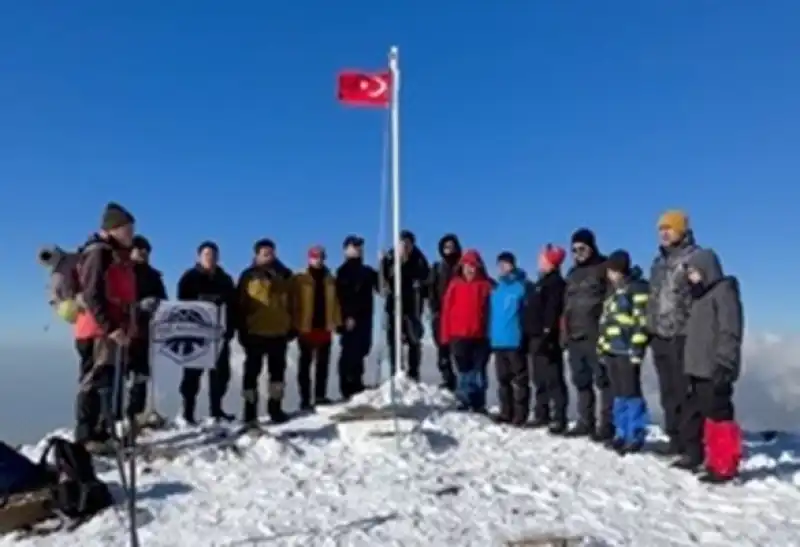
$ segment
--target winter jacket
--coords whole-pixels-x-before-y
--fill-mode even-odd
[[[213,303],[220,307],[224,306],[226,327],[225,337],[228,341],[233,337],[237,324],[237,303],[235,287],[232,277],[222,268],[218,266],[209,271],[198,264],[185,271],[179,280],[177,288],[177,299],[181,301],[203,301]]]
[[[577,264],[570,269],[566,277],[564,313],[564,326],[566,330],[566,336],[568,340],[588,340],[595,342],[598,335],[598,325],[604,302],[608,289],[606,278],[605,257],[595,249],[592,255],[584,264]]]
[[[140,303],[143,299],[152,298],[162,301],[167,299],[167,294],[163,279],[162,273],[147,263],[136,263],[133,267],[136,280],[136,289],[137,299]],[[149,332],[149,323],[151,316],[140,309],[137,314],[137,319],[138,323],[137,334],[141,339],[147,339]]]
[[[333,332],[341,325],[341,317],[339,305],[336,293],[336,281],[327,268],[315,269],[310,268],[306,271],[295,275],[294,280],[296,292],[294,318],[294,327],[300,335],[313,331],[311,330]]]
[[[268,265],[255,264],[242,272],[237,285],[237,291],[240,309],[240,333],[244,336],[278,337],[290,335],[295,323],[293,316],[295,309],[295,293],[292,272],[281,261],[276,260]]]
[[[564,308],[565,281],[557,269],[541,276],[536,282],[527,284],[523,316],[523,326],[526,337],[531,338],[545,338],[554,343],[558,344],[560,339],[561,319]]]
[[[441,313],[440,328],[440,339],[442,344],[448,344],[452,341],[461,339],[474,340],[484,340],[488,338],[488,326],[492,285],[482,268],[478,268],[475,278],[469,281],[460,276],[453,278],[449,284],[444,296]],[[462,260],[467,257],[466,253]]]
[[[401,309],[402,315],[418,320],[422,315],[425,300],[427,296],[427,284],[430,274],[430,268],[428,260],[418,248],[415,246],[401,266],[401,292],[402,296]],[[385,312],[391,316],[394,312],[394,250],[390,250],[388,254],[381,260],[381,273],[383,288],[386,294],[385,305]]]
[[[364,264],[361,258],[349,258],[336,271],[336,282],[338,298],[343,319],[351,318],[357,322],[372,321],[374,313],[374,296],[378,289],[378,276],[376,271],[371,267]]]
[[[492,349],[518,349],[522,347],[523,339],[522,316],[526,290],[526,273],[520,269],[516,269],[507,275],[500,277],[492,291],[490,299],[489,330]]]
[[[630,276],[623,281],[621,285],[613,289],[612,293],[606,298],[600,321],[600,334],[597,345],[598,355],[601,359],[606,356],[626,356],[630,358],[631,363],[640,364],[644,357],[649,340],[646,330],[646,314],[649,288],[646,282],[641,277],[641,271],[638,267],[633,269]]]
[[[686,262],[700,249],[696,244],[693,234],[690,230],[677,246],[667,248],[661,247],[658,255],[652,263],[650,275],[650,296],[648,306],[648,329],[650,333],[661,338],[671,338],[678,336],[685,335],[687,331],[686,326],[692,299],[690,286],[686,277]]]
[[[82,249],[78,275],[84,309],[79,312],[74,325],[74,335],[77,340],[84,340],[102,338],[119,329],[130,331],[134,330],[135,304],[137,300],[135,274],[127,250],[122,248],[115,240],[93,236]]]
[[[744,320],[738,280],[734,277],[724,276],[721,264],[717,255],[712,250],[704,249],[696,252],[689,258],[687,266],[700,271],[704,279],[698,295],[693,299],[686,328],[686,339],[684,349],[684,370],[687,375],[708,379],[716,378],[721,371],[730,382],[736,380],[740,374],[741,364],[741,354]]]
[[[442,301],[448,284],[456,273],[456,268],[461,256],[462,250],[459,239],[453,234],[447,234],[440,239],[438,246],[440,260],[434,263],[431,269],[428,284],[428,291],[429,305],[431,312],[434,316],[438,315],[441,309]],[[448,242],[452,242],[457,250],[451,255],[445,256],[443,252],[444,247]]]

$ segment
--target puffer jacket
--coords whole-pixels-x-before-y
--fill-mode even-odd
[[[655,336],[668,339],[687,334],[686,328],[692,301],[691,290],[686,275],[687,262],[700,248],[696,245],[693,233],[689,230],[683,240],[678,244],[670,248],[661,247],[658,255],[652,263],[650,275],[650,291],[647,315],[648,331]]]

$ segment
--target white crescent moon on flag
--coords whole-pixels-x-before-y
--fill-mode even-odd
[[[377,98],[383,96],[386,92],[388,88],[388,84],[383,77],[377,76],[372,76],[371,81],[375,83],[375,88],[367,93],[371,98]]]

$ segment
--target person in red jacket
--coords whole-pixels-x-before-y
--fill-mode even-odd
[[[460,409],[483,413],[486,411],[486,394],[488,383],[486,368],[490,355],[490,347],[488,334],[489,302],[492,285],[486,274],[484,264],[477,250],[468,250],[463,254],[458,266],[460,270],[448,285],[443,299],[440,320],[440,340],[442,344],[448,344],[454,359],[458,374],[456,393]]]
[[[135,330],[136,279],[133,266],[129,256],[134,234],[134,217],[120,205],[109,202],[104,212],[100,230],[82,247],[78,270],[78,281],[83,307],[76,319],[74,326],[75,343],[80,357],[80,385],[76,403],[77,417],[75,441],[82,444],[91,452],[107,452],[114,449],[111,440],[111,429],[115,411],[112,406],[115,365],[127,358],[127,348]]]

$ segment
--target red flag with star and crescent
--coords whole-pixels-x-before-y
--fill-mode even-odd
[[[379,73],[358,71],[343,71],[338,74],[337,97],[343,105],[363,107],[388,107],[391,101],[392,93],[392,77],[389,71]]]

